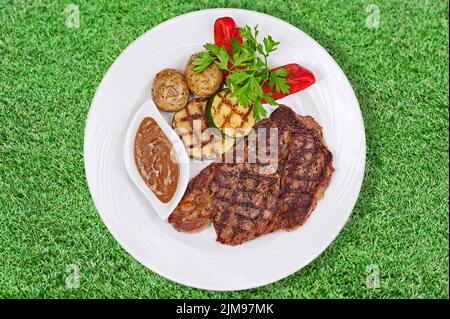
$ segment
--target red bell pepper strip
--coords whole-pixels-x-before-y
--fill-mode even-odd
[[[315,83],[315,77],[313,73],[307,69],[297,64],[288,64],[283,66],[272,69],[271,71],[274,71],[278,69],[283,68],[289,72],[286,76],[289,86],[289,93],[278,92],[275,87],[271,89],[268,82],[263,83],[262,89],[264,93],[272,93],[272,98],[276,100],[304,89]],[[268,103],[264,98],[261,103]]]
[[[262,87],[264,93],[272,93],[272,98],[276,100],[304,89],[316,82],[313,73],[297,64],[287,64],[287,65],[270,70],[274,71],[278,69],[283,68],[288,71],[287,78],[289,86],[289,93],[278,92],[275,88],[270,88],[268,82],[264,83]],[[214,26],[214,36],[215,44],[223,47],[231,54],[232,50],[231,45],[233,38],[237,39],[239,44],[243,42],[243,40],[237,27],[234,20],[230,17],[221,17],[216,20]],[[229,74],[224,70],[223,72],[225,77]],[[265,98],[261,102],[266,103]]]
[[[233,38],[236,38],[239,44],[243,42],[240,32],[234,21],[231,17],[223,17],[216,19],[214,26],[214,40],[216,45],[224,47],[228,52],[230,55],[232,51],[231,44]],[[229,71],[223,70],[225,80],[227,76]],[[231,62],[229,62],[229,67],[231,67]]]
[[[234,38],[238,39],[238,43],[242,43],[243,40],[237,27],[234,20],[230,17],[221,17],[216,20],[214,26],[214,36],[215,44],[219,46],[223,46],[230,54],[232,50],[231,46],[232,40]]]

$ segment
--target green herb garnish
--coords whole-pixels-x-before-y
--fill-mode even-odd
[[[282,68],[274,71],[270,71],[267,61],[269,54],[275,50],[279,43],[273,40],[271,36],[265,37],[261,43],[257,41],[258,31],[258,26],[254,26],[253,30],[248,26],[239,29],[240,34],[244,41],[240,45],[234,37],[231,44],[231,54],[223,47],[208,43],[203,46],[208,52],[201,52],[198,57],[193,62],[195,66],[194,71],[198,73],[202,71],[212,63],[214,63],[221,69],[228,72],[226,84],[231,91],[232,96],[236,96],[239,104],[246,106],[253,105],[253,115],[257,121],[266,115],[267,112],[260,101],[264,98],[270,105],[278,105],[276,101],[272,98],[270,92],[263,92],[262,85],[267,81],[271,89],[275,88],[278,92],[289,93],[289,86],[286,76],[289,72]]]

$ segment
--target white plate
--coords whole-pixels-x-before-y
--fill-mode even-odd
[[[124,164],[131,179],[149,202],[162,220],[166,220],[170,214],[178,204],[186,190],[190,175],[189,157],[185,148],[180,138],[163,117],[152,100],[147,100],[137,111],[129,125],[125,139],[123,153]],[[176,155],[179,165],[179,177],[176,190],[171,200],[166,203],[161,202],[151,190],[141,177],[135,164],[134,147],[135,138],[139,127],[142,121],[145,117],[152,117],[158,124],[168,140],[171,142],[172,148]]]
[[[213,9],[194,12],[171,19],[151,29],[135,41],[118,57],[103,79],[96,93],[90,109],[85,132],[84,156],[87,179],[96,208],[108,229],[125,250],[141,263],[156,273],[179,283],[199,288],[215,290],[236,290],[256,287],[277,281],[302,268],[322,253],[339,233],[349,217],[357,199],[363,178],[365,162],[365,138],[363,121],[357,100],[350,84],[340,68],[328,53],[316,42],[306,34],[290,24],[271,16],[251,11],[234,9]],[[271,67],[291,63],[298,63],[308,68],[315,74],[317,82],[306,90],[280,100],[299,113],[311,115],[322,125],[325,141],[333,155],[335,171],[328,189],[305,225],[292,232],[279,231],[235,247],[220,244],[215,241],[215,232],[211,227],[197,234],[178,233],[165,221],[161,220],[150,204],[128,176],[122,160],[122,151],[127,127],[141,104],[149,98],[152,79],[159,70],[166,67],[182,69],[190,54],[202,50],[202,43],[214,41],[212,27],[215,19],[222,16],[232,16],[239,26],[258,24],[262,37],[268,33],[281,44],[270,58]],[[191,169],[191,175],[195,175],[204,165]]]

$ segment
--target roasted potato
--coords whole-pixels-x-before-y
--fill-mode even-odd
[[[160,110],[171,112],[175,112],[180,110],[186,106],[189,98],[189,91],[188,86],[182,73],[178,72],[177,70],[168,68],[161,71],[154,78],[152,89],[152,96],[153,100]]]
[[[213,63],[200,73],[196,73],[194,70],[195,66],[193,62],[198,56],[198,54],[193,54],[189,60],[186,65],[184,74],[185,74],[186,81],[191,92],[196,96],[204,98],[210,96],[216,92],[220,89],[223,83],[223,73],[221,69],[214,63]]]

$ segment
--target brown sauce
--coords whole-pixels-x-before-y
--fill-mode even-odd
[[[178,162],[174,151],[171,152],[172,146],[170,142],[154,119],[150,117],[146,117],[142,121],[137,132],[134,145],[134,156],[136,165],[141,176],[145,182],[161,202],[166,203],[172,199],[177,187],[179,171]]]

